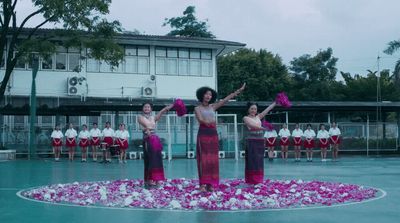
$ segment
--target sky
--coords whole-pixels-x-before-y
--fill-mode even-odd
[[[216,35],[218,39],[235,41],[247,44],[247,47],[258,49],[262,48],[279,55],[287,66],[293,58],[306,54],[315,55],[318,51],[331,47],[335,57],[340,58],[337,64],[338,70],[354,74],[366,74],[368,69],[373,71],[385,69],[393,70],[395,63],[400,57],[400,51],[393,56],[382,53],[389,41],[400,39],[400,25],[398,18],[400,6],[400,0],[145,0],[113,0],[111,6],[108,19],[120,21],[126,30],[132,30],[136,29],[145,34],[163,35],[169,32],[170,27],[162,27],[165,18],[180,16],[187,6],[192,5],[196,7],[196,15],[201,20],[208,20],[210,30]],[[32,9],[31,0],[21,0],[17,9],[19,16],[27,15]],[[41,21],[39,17],[33,19],[29,25],[33,25]],[[48,24],[47,28],[53,26]]]

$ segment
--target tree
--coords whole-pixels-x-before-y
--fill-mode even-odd
[[[395,41],[391,41],[388,43],[388,47],[384,50],[384,54],[385,53],[389,55],[392,55],[400,49],[400,40],[393,40]],[[394,71],[393,73],[396,85],[396,86],[400,88],[400,59],[396,62]]]
[[[112,0],[77,0],[73,1],[53,0],[31,0],[35,10],[21,20],[17,16],[16,7],[19,0],[2,0],[1,5],[2,14],[0,16],[0,58],[6,57],[4,76],[0,86],[0,96],[2,101],[9,79],[18,60],[30,60],[33,52],[37,52],[41,57],[46,57],[52,54],[58,46],[85,48],[91,49],[89,56],[98,59],[104,60],[113,66],[117,66],[123,57],[123,49],[116,43],[114,38],[117,33],[121,31],[121,24],[117,21],[108,22],[103,16],[109,13],[109,6]],[[42,21],[32,28],[27,28],[26,25],[33,17],[43,17]],[[40,28],[49,23],[61,26],[62,28],[41,32]],[[22,21],[18,25],[17,21]],[[62,42],[59,41],[61,36]]]
[[[211,31],[208,30],[209,26],[207,23],[209,21],[199,21],[195,16],[195,6],[188,6],[183,13],[183,16],[179,17],[165,18],[165,23],[164,21],[163,27],[168,25],[173,29],[166,36],[179,36],[192,37],[196,37],[215,38]]]
[[[290,62],[291,65],[289,69],[291,70],[294,83],[293,90],[298,93],[292,94],[292,98],[295,100],[339,100],[333,92],[333,85],[338,85],[335,79],[337,71],[336,62],[339,60],[333,56],[333,51],[330,47],[325,50],[321,50],[314,56],[306,54],[294,59]]]
[[[244,82],[247,84],[246,89],[243,93],[238,96],[239,100],[248,100],[259,101],[272,100],[278,92],[290,89],[290,78],[286,67],[279,56],[262,49],[258,51],[244,48],[246,49],[241,49],[234,53],[218,58],[217,64],[218,68],[218,91],[220,95],[227,95],[233,91]]]

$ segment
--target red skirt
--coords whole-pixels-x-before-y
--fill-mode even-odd
[[[335,145],[336,144],[340,144],[341,143],[340,136],[338,135],[333,135],[335,136],[331,136],[330,140],[331,138],[331,144]]]
[[[62,146],[62,142],[61,138],[53,138],[52,142],[52,146],[54,147],[58,147]]]
[[[74,138],[67,138],[66,141],[66,147],[76,147],[76,139]]]
[[[218,159],[219,143],[218,134],[215,126],[208,126],[201,124],[198,131],[196,149],[196,155],[199,179],[200,185],[208,184],[214,186],[214,187],[218,186],[219,182],[219,157]]]
[[[289,146],[289,138],[285,137],[282,137],[280,140],[280,146]]]
[[[267,139],[266,137],[265,142],[266,147],[274,147],[275,146],[276,138],[272,137],[268,138]]]
[[[322,148],[327,148],[329,144],[329,139],[327,138],[323,138],[319,139],[319,147]]]
[[[294,146],[301,146],[302,145],[302,141],[301,137],[295,137],[294,136],[293,141]]]
[[[89,141],[86,137],[86,139],[82,138],[81,140],[80,138],[79,145],[81,147],[88,147],[89,145]]]
[[[305,139],[304,142],[304,147],[308,149],[311,149],[315,147],[314,143],[314,139],[309,140]]]
[[[122,139],[118,138],[116,141],[116,142],[119,147],[119,149],[123,150],[127,150],[128,148],[128,140],[126,139]]]
[[[100,141],[99,137],[92,137],[91,141],[90,142],[91,145],[94,146],[99,146],[100,145]]]
[[[110,147],[112,144],[113,146],[113,138],[111,137],[104,137],[103,142],[104,143],[108,144],[105,146]]]

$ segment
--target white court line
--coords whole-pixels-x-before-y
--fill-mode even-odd
[[[17,190],[21,190],[21,188],[0,188],[0,191],[10,191]]]
[[[261,212],[284,211],[290,211],[303,210],[318,209],[336,207],[340,207],[352,205],[357,204],[362,204],[367,203],[378,200],[384,198],[387,194],[387,192],[379,188],[368,187],[368,188],[375,189],[381,192],[381,196],[359,202],[355,202],[339,204],[328,206],[311,206],[307,207],[287,208],[268,209],[238,210],[185,210],[171,209],[161,208],[159,209],[155,208],[149,209],[151,208],[145,208],[117,207],[95,206],[84,206],[76,204],[52,203],[54,202],[41,201],[33,199],[28,198],[21,195],[22,192],[33,189],[37,188],[39,187],[34,187],[18,191],[16,194],[19,197],[25,200],[48,204],[56,205],[60,206],[88,208],[95,209],[108,209],[130,211],[152,211],[150,212],[156,211],[156,212],[160,211],[165,212],[189,212],[187,213],[193,212],[198,213],[202,212],[223,213],[251,212]]]

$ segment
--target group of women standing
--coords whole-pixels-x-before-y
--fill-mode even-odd
[[[227,102],[240,94],[245,88],[246,84],[243,84],[241,88],[230,94],[221,100],[217,101],[217,92],[211,88],[207,87],[202,87],[197,90],[196,94],[199,104],[194,110],[196,119],[199,123],[199,128],[197,138],[196,156],[199,180],[199,187],[200,191],[212,191],[219,185],[219,160],[218,156],[219,144],[216,122],[215,112]],[[269,148],[274,145],[277,136],[276,132],[266,129],[261,120],[278,104],[275,101],[259,114],[257,103],[248,103],[248,114],[243,119],[244,123],[247,127],[246,142],[245,181],[250,184],[257,184],[263,182],[264,172],[264,161],[265,141],[264,137],[267,136],[267,147]],[[157,186],[159,182],[165,180],[162,158],[162,144],[155,131],[157,121],[159,121],[162,115],[175,106],[172,104],[165,107],[155,115],[152,115],[153,107],[151,103],[144,103],[142,109],[142,113],[137,120],[142,128],[143,134],[144,178],[146,186]],[[113,145],[114,141],[119,145],[123,152],[120,157],[120,162],[125,162],[126,157],[125,150],[128,144],[129,133],[125,129],[125,125],[121,124],[119,130],[115,132],[110,128],[110,124],[108,121],[104,130],[100,131],[95,123],[90,131],[87,130],[87,126],[83,124],[83,129],[78,135],[71,124],[69,129],[65,132],[66,140],[66,145],[69,149],[69,159],[73,161],[74,151],[72,148],[76,146],[75,137],[80,138],[80,145],[84,154],[86,154],[86,147],[90,145],[94,147],[93,159],[96,160],[95,149],[99,144],[103,145],[107,148]],[[289,144],[289,137],[293,137],[296,154],[296,160],[300,158],[299,152],[302,139],[304,138],[304,146],[308,148],[309,143],[313,144],[309,139],[314,137],[310,128],[302,133],[297,124],[291,135],[285,123],[282,129],[279,133],[282,150],[282,158],[287,159],[288,148]],[[54,152],[57,161],[59,159],[61,143],[63,135],[57,126],[55,131],[52,133]],[[268,151],[271,158],[273,153],[273,149]],[[83,155],[82,161],[86,161],[86,155]],[[105,158],[109,161],[109,155]]]

